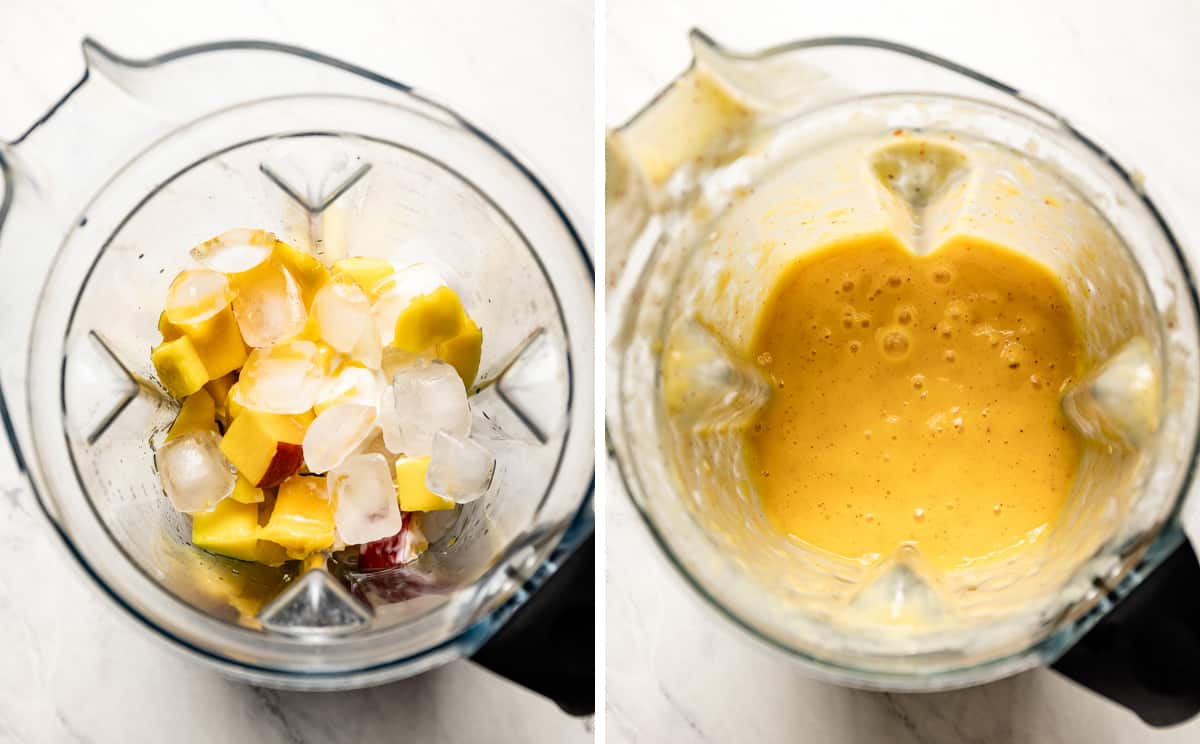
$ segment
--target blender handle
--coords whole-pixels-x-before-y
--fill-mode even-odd
[[[595,537],[593,532],[557,570],[472,658],[474,662],[520,685],[551,699],[569,714],[578,716],[594,714],[595,622],[594,581]]]
[[[1164,562],[1093,627],[1079,642],[1052,665],[1057,672],[1131,710],[1151,726],[1169,726],[1185,721],[1200,712],[1200,588],[1200,563],[1190,543],[1185,539]]]

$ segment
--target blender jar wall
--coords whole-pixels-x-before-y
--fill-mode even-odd
[[[1195,439],[1195,307],[1190,282],[1176,247],[1149,204],[1133,192],[1123,172],[1097,158],[1091,146],[1047,111],[1010,98],[1008,89],[955,66],[871,40],[814,40],[747,57],[729,55],[697,35],[695,67],[608,142],[622,188],[609,192],[611,220],[641,214],[641,223],[609,225],[610,267],[630,264],[623,277],[609,277],[628,296],[611,304],[632,308],[616,331],[616,389],[609,388],[616,452],[629,489],[660,543],[692,582],[725,613],[784,648],[817,662],[825,674],[851,683],[896,688],[935,688],[982,681],[1052,658],[1082,627],[1070,624],[1098,599],[1092,578],[1123,575],[1170,516],[1184,489]],[[804,157],[862,133],[881,135],[898,127],[957,132],[997,143],[1046,164],[1085,203],[1095,204],[1135,255],[1136,265],[1119,241],[1080,240],[1056,259],[1051,242],[1039,257],[1064,272],[1077,289],[1090,281],[1119,288],[1081,311],[1110,313],[1089,327],[1089,348],[1100,359],[1137,334],[1154,345],[1148,362],[1162,374],[1167,413],[1146,457],[1119,469],[1138,486],[1128,518],[1116,529],[1121,510],[1108,515],[1110,530],[1084,519],[1092,544],[1076,543],[1075,573],[1038,571],[1038,561],[1019,568],[1040,583],[1038,607],[1000,623],[986,601],[971,609],[993,620],[983,629],[943,633],[939,638],[853,638],[834,630],[831,620],[870,575],[863,568],[790,546],[765,524],[732,445],[735,436],[679,438],[662,410],[671,406],[669,378],[659,380],[660,360],[676,351],[676,320],[699,316],[725,338],[696,341],[692,328],[683,335],[694,348],[744,347],[769,281],[752,281],[755,271],[769,276],[793,254],[769,259],[724,234],[738,229],[738,210]],[[659,135],[674,123],[710,119],[723,125],[701,124],[683,152],[662,148]],[[742,383],[742,396],[754,397],[736,363],[708,367],[698,376]],[[919,606],[930,587],[902,573],[889,578]],[[861,222],[867,209],[840,215],[848,233],[871,228]],[[1109,504],[1107,488],[1077,502],[1083,510]],[[1077,264],[1072,261],[1097,249],[1108,253]],[[728,250],[714,263],[710,258],[722,242]],[[780,564],[796,567],[771,581]],[[706,95],[675,96],[682,91],[714,91]],[[1164,540],[1177,540],[1169,523]],[[814,164],[812,173],[836,172]],[[878,219],[896,221],[885,208]],[[818,175],[814,189],[830,184]],[[1099,264],[1106,275],[1085,271]]]
[[[18,270],[6,283],[15,313],[6,317],[5,341],[29,352],[17,364],[5,359],[3,389],[29,477],[83,566],[134,616],[227,671],[268,683],[313,687],[371,683],[420,671],[477,648],[585,535],[590,525],[591,270],[577,236],[545,188],[509,154],[468,123],[403,86],[303,52],[253,42],[176,52],[147,64],[122,60],[88,45],[89,73],[49,117],[2,154],[16,197],[2,226],[0,254]],[[152,448],[175,409],[151,380],[147,356],[166,285],[187,262],[187,248],[215,233],[240,226],[265,227],[320,254],[338,244],[353,253],[438,262],[486,332],[480,381],[501,379],[474,398],[476,422],[496,443],[501,466],[490,496],[470,506],[422,561],[420,576],[436,576],[438,598],[380,612],[359,633],[292,636],[236,627],[227,608],[204,597],[206,585],[230,576],[231,562],[180,547],[184,521],[165,506],[152,465]]]

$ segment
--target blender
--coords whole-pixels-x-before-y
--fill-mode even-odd
[[[1192,275],[1179,241],[1142,184],[1103,149],[1051,110],[989,77],[917,50],[874,39],[836,38],[799,41],[753,54],[734,53],[693,31],[693,65],[607,140],[607,284],[610,288],[608,431],[622,481],[660,548],[706,603],[750,635],[793,657],[818,678],[873,690],[932,691],[979,684],[1047,664],[1163,726],[1200,712],[1200,687],[1191,671],[1200,660],[1200,567],[1185,535],[1196,455],[1198,418],[1197,301]],[[748,471],[745,432],[772,392],[751,358],[751,339],[769,292],[788,267],[819,247],[884,233],[893,235],[919,256],[958,236],[1012,247],[1048,267],[1061,279],[1081,327],[1085,374],[1062,394],[1063,410],[1082,437],[1085,449],[1067,505],[1044,536],[1027,550],[953,569],[934,569],[912,544],[872,560],[850,560],[791,539],[768,523]]]
[[[474,124],[407,85],[312,52],[271,43],[230,41],[183,49],[148,60],[126,60],[86,40],[84,77],[16,142],[0,143],[0,255],[5,265],[0,334],[9,350],[0,368],[5,431],[22,474],[70,553],[98,587],[141,626],[173,647],[237,679],[268,686],[320,690],[381,684],[468,656],[554,699],[572,714],[592,711],[593,597],[592,267],[583,242],[552,192],[515,156]],[[414,563],[371,572],[329,555],[313,566],[272,569],[208,554],[189,545],[187,523],[164,498],[153,456],[179,406],[155,381],[148,351],[157,340],[155,318],[172,277],[188,265],[188,248],[235,226],[263,228],[329,262],[350,255],[435,264],[487,332],[472,409],[473,431],[498,458],[493,487],[486,496],[429,527],[430,548]]]

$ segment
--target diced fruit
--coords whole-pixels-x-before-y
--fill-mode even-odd
[[[395,269],[389,261],[379,258],[362,256],[342,259],[334,263],[332,269],[334,276],[343,275],[354,281],[367,295],[374,297],[375,287],[384,279],[392,275]]]
[[[176,325],[201,323],[229,305],[234,295],[228,277],[221,273],[205,269],[184,270],[174,279],[169,289],[165,305],[165,316],[169,322]]]
[[[260,265],[270,257],[276,241],[274,235],[264,230],[248,229],[235,229],[226,232],[191,249],[190,254],[197,262],[210,269],[226,274],[235,274],[248,271]]]
[[[481,329],[468,317],[462,331],[452,338],[438,344],[436,348],[437,357],[450,364],[455,368],[464,383],[464,387],[469,388],[473,383],[478,372],[481,355],[483,337]]]
[[[216,418],[226,425],[230,424],[233,417],[229,411],[229,405],[230,390],[236,382],[237,377],[236,373],[230,373],[209,381],[204,388],[210,395],[214,403]]]
[[[286,558],[285,550],[279,545],[259,539],[260,529],[257,520],[258,508],[256,504],[246,504],[230,499],[224,499],[212,511],[194,514],[192,526],[192,541],[194,545],[212,552],[241,560],[250,561],[271,565],[281,565]]]
[[[429,490],[426,485],[426,477],[430,460],[429,456],[401,458],[396,462],[396,487],[399,505],[403,512],[424,512],[452,509],[456,506],[453,501],[445,499]]]
[[[295,416],[265,413],[247,409],[235,418],[221,442],[221,450],[242,476],[261,489],[276,486],[298,471],[303,461],[303,450],[302,446],[306,425]]]
[[[290,558],[302,559],[313,552],[330,548],[334,542],[334,528],[333,507],[327,499],[325,477],[294,476],[281,483],[268,523],[260,530],[259,538],[282,545]]]
[[[206,320],[197,323],[181,324],[175,325],[191,340],[207,371],[210,380],[219,378],[240,368],[247,358],[247,351],[231,309],[227,306]]]
[[[240,402],[240,384],[236,382],[230,387],[226,402],[227,415],[230,422],[235,419],[246,409]]]
[[[387,537],[402,529],[402,519],[387,459],[379,454],[360,454],[349,457],[327,476],[338,536],[347,544],[360,544]]]
[[[285,342],[263,349],[256,349],[250,353],[240,373],[235,397],[239,404],[247,408],[266,412],[295,414],[310,410],[324,384],[326,359],[321,344],[299,340]]]
[[[299,285],[286,268],[276,261],[268,260],[252,270],[233,276],[233,283],[238,295],[233,302],[233,311],[242,336],[247,344],[256,348],[267,347],[294,336],[304,329],[308,317],[307,310]]]
[[[447,284],[430,265],[418,263],[401,269],[385,279],[374,288],[376,296],[372,308],[372,314],[375,320],[382,344],[387,345],[393,343],[398,316],[406,310],[415,298],[433,292]]]
[[[166,441],[170,441],[179,437],[195,431],[216,431],[215,419],[216,415],[214,401],[208,392],[202,388],[186,398],[177,417],[167,433]]]
[[[413,513],[403,513],[403,525],[400,531],[390,537],[368,543],[360,547],[359,568],[366,570],[381,570],[408,563],[414,560],[427,549],[428,544]]]
[[[447,287],[440,287],[432,292],[415,298],[397,317],[393,345],[413,353],[435,348],[439,344],[449,340],[466,330],[469,320],[456,293]]]
[[[252,484],[244,477],[239,475],[233,491],[230,496],[230,498],[240,503],[247,504],[255,504],[262,503],[265,499],[265,494],[263,489],[257,487]]]
[[[329,281],[330,275],[329,271],[319,259],[303,250],[279,240],[275,241],[273,258],[286,268],[299,285],[305,306],[310,306],[317,292]]]
[[[194,431],[164,443],[155,453],[155,465],[165,492],[177,511],[188,513],[207,511],[231,494],[234,489],[236,480],[233,468],[219,448],[219,438],[215,433],[208,431]]]
[[[311,307],[311,315],[316,319],[321,339],[339,352],[349,353],[367,330],[374,331],[371,315],[371,304],[366,294],[354,281],[344,276],[337,276],[318,292]]]
[[[168,320],[165,311],[160,313],[157,326],[163,341],[169,341],[174,340],[183,335],[182,331]]]
[[[160,381],[172,396],[181,399],[199,390],[209,379],[207,370],[192,341],[188,337],[184,336],[173,340],[162,343],[152,351],[151,359]]]

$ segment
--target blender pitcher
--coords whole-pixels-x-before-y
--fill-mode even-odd
[[[660,547],[704,599],[743,630],[798,659],[818,677],[858,687],[907,691],[938,690],[978,684],[1046,663],[1123,704],[1154,724],[1173,723],[1200,711],[1200,688],[1193,671],[1200,662],[1200,569],[1183,532],[1183,511],[1191,493],[1197,441],[1197,301],[1189,266],[1167,224],[1142,188],[1112,157],[1054,113],[983,75],[912,49],[866,38],[800,41],[753,55],[735,55],[694,31],[692,67],[607,141],[607,279],[611,309],[607,424],[624,484]],[[751,335],[776,279],[807,250],[881,232],[894,235],[914,253],[924,256],[953,236],[971,236],[1022,251],[1059,275],[1080,321],[1086,374],[1063,393],[1062,406],[1086,444],[1075,484],[1060,519],[1028,549],[963,567],[936,571],[912,544],[873,560],[849,560],[789,539],[767,522],[748,472],[743,434],[772,391],[750,356]]]
[[[371,685],[415,674],[464,656],[475,658],[581,713],[592,708],[592,268],[582,241],[551,192],[515,157],[474,125],[407,86],[314,53],[267,43],[230,42],[180,50],[145,62],[124,59],[85,41],[86,74],[48,113],[15,142],[1,145],[0,258],[4,263],[0,332],[7,350],[0,373],[6,431],[22,473],[74,557],[100,588],[143,626],[193,656],[241,680],[281,687],[327,689]],[[327,261],[359,254],[436,265],[486,332],[479,379],[471,399],[473,429],[498,459],[489,493],[429,527],[430,548],[414,563],[371,573],[331,557],[312,570],[274,569],[211,555],[191,546],[186,522],[163,495],[152,455],[179,408],[154,379],[148,351],[157,340],[156,315],[172,278],[189,264],[188,248],[239,226],[265,228]]]

